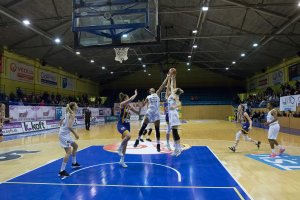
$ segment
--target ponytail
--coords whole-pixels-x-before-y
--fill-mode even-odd
[[[124,100],[128,95],[121,92],[120,94],[119,92],[119,96],[120,102],[124,101]]]
[[[74,110],[73,109],[75,105],[76,107],[76,103],[74,102],[70,102],[70,103],[66,105],[66,113],[74,114]]]

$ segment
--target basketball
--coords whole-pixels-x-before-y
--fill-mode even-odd
[[[176,69],[174,68],[170,68],[169,70],[169,74],[172,75],[176,76]]]

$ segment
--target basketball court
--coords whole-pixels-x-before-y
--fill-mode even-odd
[[[226,200],[275,199],[296,200],[300,193],[300,119],[290,115],[300,113],[300,93],[291,94],[292,89],[285,94],[289,84],[297,90],[300,74],[299,32],[300,2],[295,0],[254,1],[250,0],[51,0],[38,1],[18,0],[2,0],[0,4],[0,103],[6,106],[0,113],[0,131],[4,135],[0,137],[0,198],[4,200],[74,199],[78,200],[101,199],[161,199]],[[267,114],[266,102],[278,101],[277,109],[283,112],[291,112],[289,117],[277,116],[281,128],[277,140],[287,151],[271,157],[265,116],[256,120],[249,134],[259,145],[241,140],[235,153],[228,148],[235,144],[236,133],[241,130],[241,124],[233,121],[239,104],[249,107],[252,111]],[[157,141],[155,127],[150,137],[151,141],[139,140],[138,135],[142,118],[148,114],[147,109],[142,103],[147,96],[150,88],[157,89],[162,84],[162,92],[158,94],[161,138]],[[72,126],[80,138],[76,141],[79,147],[75,162],[70,158],[65,169],[71,176],[57,176],[63,171],[61,167],[65,152],[60,146],[60,127],[67,127],[64,116],[69,116],[66,104],[75,101],[79,109],[69,113],[75,116]],[[128,111],[120,106],[121,92],[131,98],[136,88],[138,92],[137,96],[129,105],[139,112],[129,114],[131,139],[128,143],[126,154],[122,156],[129,168],[122,167],[118,150],[127,133],[123,132],[122,139],[117,127]],[[171,129],[171,150],[167,149],[166,136],[167,127],[163,103],[170,107],[169,98],[178,95],[179,100],[174,97],[176,113],[182,125]],[[174,129],[179,132],[180,140],[173,143]],[[86,114],[90,110],[91,127],[87,127]],[[257,97],[256,107],[251,105],[250,95]],[[183,149],[179,156],[172,155],[179,147]],[[275,91],[271,95],[263,97],[270,89]],[[185,91],[179,98],[178,87]],[[82,165],[75,169],[70,166],[75,163]],[[140,143],[134,147],[136,137]],[[156,150],[160,142],[160,151]],[[168,88],[172,94],[168,96]]]

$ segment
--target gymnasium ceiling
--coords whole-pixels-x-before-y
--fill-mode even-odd
[[[186,72],[185,77],[188,79],[194,68],[202,68],[234,78],[242,79],[275,64],[280,62],[283,58],[296,56],[300,45],[300,8],[297,0],[159,0],[159,17],[162,33],[161,44],[157,46],[141,46],[129,51],[129,59],[123,64],[119,64],[114,60],[115,54],[112,49],[97,49],[81,50],[81,56],[76,55],[73,46],[73,34],[71,30],[71,19],[72,7],[71,0],[0,0],[0,44],[17,53],[34,58],[38,58],[54,66],[60,66],[66,70],[101,83],[107,83],[143,69],[137,58],[142,57],[149,73],[154,68],[158,68],[167,64],[176,63],[177,67],[187,68],[186,63],[191,62],[191,72]],[[24,18],[30,19],[31,23],[30,27],[37,31],[32,30],[21,23]],[[61,45],[54,44],[50,39],[58,36],[63,40]],[[201,8],[206,2],[210,9],[204,13]],[[198,44],[198,49],[192,50],[192,44]],[[193,29],[199,30],[196,35],[192,34]],[[192,51],[192,57],[189,62],[188,56]],[[100,66],[106,66],[106,70],[102,70]],[[89,63],[91,59],[95,60],[94,64]],[[245,53],[246,57],[241,57],[241,53]],[[253,48],[254,43],[259,45]],[[236,60],[236,64],[231,63]],[[226,66],[230,70],[225,70]],[[113,71],[113,76],[109,73]],[[166,27],[168,32],[166,36]]]

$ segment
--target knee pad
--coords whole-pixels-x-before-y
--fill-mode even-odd
[[[176,129],[172,129],[174,140],[176,141],[180,140],[180,135],[179,137],[178,130]]]

